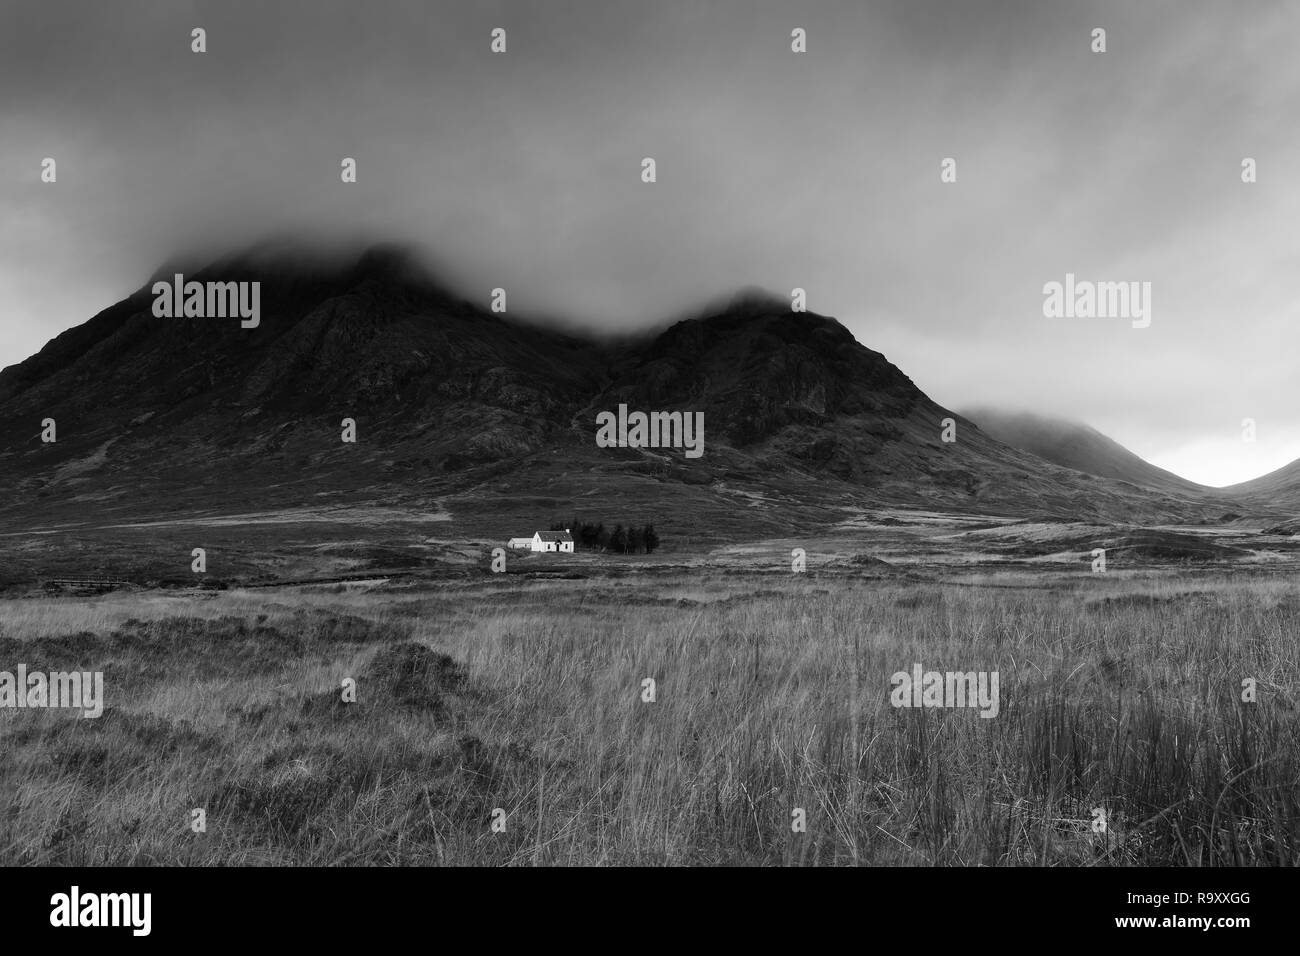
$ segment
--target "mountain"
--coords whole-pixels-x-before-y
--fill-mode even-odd
[[[1293,516],[1300,512],[1300,459],[1262,476],[1219,489],[1224,494],[1256,508],[1270,507],[1284,510]],[[1292,517],[1278,528],[1288,533],[1300,533],[1300,518]]]
[[[966,415],[988,434],[1004,443],[1066,468],[1170,494],[1185,495],[1215,495],[1218,490],[1195,483],[1151,464],[1100,432],[1083,423],[1029,413],[979,408],[966,411]]]
[[[1132,466],[1115,482],[1052,464],[1007,444],[931,401],[907,376],[829,317],[791,313],[786,301],[753,294],[640,339],[615,343],[588,340],[498,316],[447,291],[402,249],[379,247],[347,260],[278,248],[231,256],[198,271],[186,280],[261,283],[261,324],[246,330],[236,318],[162,318],[153,316],[151,284],[48,343],[36,356],[0,372],[0,522],[15,528],[84,525],[290,509],[378,506],[452,515],[454,532],[486,535],[579,513],[599,518],[648,517],[704,537],[783,533],[835,522],[882,504],[975,512],[1117,520],[1174,520],[1202,514],[1207,502],[1199,486],[1167,480],[1155,494],[1132,481]],[[597,447],[597,413],[630,410],[703,412],[706,453],[689,459],[679,450]],[[57,442],[41,443],[41,422],[56,421]],[[356,422],[357,442],[341,441],[343,419]],[[940,440],[947,418],[956,423],[956,442]]]

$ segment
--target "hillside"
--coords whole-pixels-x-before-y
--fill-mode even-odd
[[[1079,422],[1022,412],[1010,412],[986,408],[966,410],[966,415],[989,435],[1004,443],[1066,468],[1171,494],[1182,495],[1215,495],[1217,490],[1188,480],[1151,464],[1092,427]]]
[[[0,520],[15,529],[289,508],[377,504],[451,513],[460,532],[488,534],[570,512],[650,515],[694,533],[739,537],[832,522],[876,504],[1009,514],[1131,521],[1189,518],[1205,513],[1204,489],[1167,480],[1152,494],[1121,469],[1112,481],[1064,468],[1012,447],[934,403],[882,355],[863,346],[831,317],[790,313],[787,303],[752,295],[639,340],[607,345],[508,320],[448,293],[402,251],[382,246],[348,262],[279,251],[228,257],[186,279],[262,282],[260,326],[244,330],[237,319],[154,317],[150,285],[54,339],[34,357],[0,372]],[[689,460],[679,451],[596,447],[595,415],[623,403],[632,409],[701,411],[706,424],[704,457]],[[40,442],[41,420],[57,420],[57,443]],[[957,419],[957,442],[940,442],[942,420]],[[339,440],[343,418],[357,421],[357,443]]]

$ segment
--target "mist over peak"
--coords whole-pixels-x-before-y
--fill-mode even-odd
[[[191,250],[173,255],[157,268],[135,295],[147,295],[155,282],[172,282],[177,273],[192,281],[229,281],[237,278],[256,279],[273,285],[297,287],[304,283],[336,282],[350,285],[370,279],[430,296],[437,296],[489,314],[502,323],[550,330],[573,338],[613,346],[647,342],[680,323],[715,321],[723,322],[774,314],[802,317],[811,328],[818,320],[836,322],[811,311],[793,312],[790,295],[754,283],[703,297],[696,304],[624,331],[605,329],[575,320],[565,310],[524,312],[511,305],[503,313],[490,309],[493,289],[472,290],[466,277],[450,275],[430,251],[431,246],[410,240],[372,239],[331,240],[325,237],[281,233],[240,247],[206,252]]]
[[[983,406],[963,410],[964,415],[993,438],[1058,465],[1095,476],[1123,481],[1137,486],[1183,494],[1214,492],[1211,488],[1191,481],[1148,462],[1096,429],[1080,421],[1028,411]]]
[[[153,271],[146,286],[158,280],[171,281],[177,273],[196,279],[221,280],[223,276],[254,275],[283,281],[352,273],[397,279],[408,282],[444,286],[431,257],[421,245],[413,242],[361,240],[333,240],[322,237],[279,234],[243,246],[226,248],[217,251],[192,249],[172,255]]]

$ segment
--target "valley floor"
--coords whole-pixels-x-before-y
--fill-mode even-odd
[[[930,557],[878,563],[856,527],[807,550],[808,571],[795,574],[786,540],[679,558],[629,560],[622,574],[600,574],[580,556],[573,574],[490,574],[482,557],[462,574],[431,580],[393,574],[349,583],[197,591],[154,588],[100,595],[17,593],[0,602],[0,669],[103,671],[106,707],[98,719],[56,710],[0,709],[0,864],[284,864],[1293,865],[1300,861],[1300,601],[1288,552],[1172,566],[1115,560],[1106,573],[1091,574],[1087,546],[1103,532],[1057,529],[1081,546],[999,562],[1006,534],[995,520],[979,534],[979,561],[949,562],[938,544]],[[904,708],[891,705],[892,674],[923,670],[998,672],[1000,705],[994,718],[970,708]],[[883,524],[872,553],[888,552]]]

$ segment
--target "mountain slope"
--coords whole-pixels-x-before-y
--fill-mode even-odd
[[[1300,459],[1257,478],[1220,489],[1225,494],[1257,508],[1269,507],[1290,512],[1293,517],[1287,526],[1294,532],[1300,528],[1300,520],[1294,518],[1300,511]]]
[[[1150,492],[1061,468],[1004,444],[929,400],[903,373],[829,317],[792,313],[783,301],[751,296],[642,340],[604,345],[504,320],[447,293],[398,250],[379,248],[348,262],[277,253],[229,257],[186,279],[262,282],[262,324],[245,330],[236,319],[154,318],[150,285],[57,338],[26,362],[0,371],[0,521],[17,528],[330,504],[381,503],[452,512],[463,533],[495,533],[522,515],[588,513],[659,515],[705,534],[760,534],[832,522],[877,504],[1120,520],[1165,520],[1200,515],[1206,500],[1195,486]],[[595,416],[622,403],[635,409],[704,412],[705,455],[689,460],[678,450],[597,448]],[[57,443],[40,442],[41,420],[57,420]],[[340,441],[344,418],[357,422],[357,443]],[[957,420],[957,441],[940,441],[944,418]]]
[[[1028,413],[979,408],[967,410],[966,415],[984,431],[998,440],[1058,465],[1078,471],[1172,494],[1214,494],[1216,489],[1200,485],[1149,463],[1100,432],[1082,423]]]

